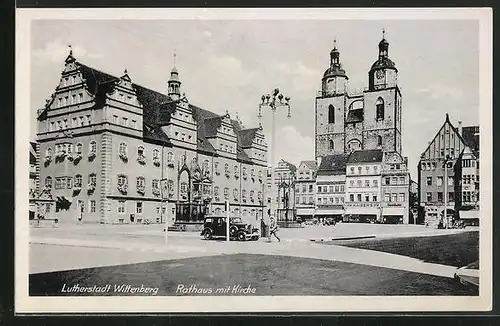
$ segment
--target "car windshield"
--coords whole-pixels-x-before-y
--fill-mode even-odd
[[[241,218],[237,217],[238,218],[232,218],[231,221],[233,223],[242,223],[242,222]]]

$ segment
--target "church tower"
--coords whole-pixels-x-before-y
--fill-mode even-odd
[[[316,98],[315,111],[316,128],[315,133],[316,137],[315,142],[315,158],[327,155],[342,153],[344,152],[344,143],[345,139],[344,134],[345,103],[347,96],[348,77],[340,62],[340,54],[335,41],[334,46],[330,53],[329,68],[326,69],[322,79],[322,86],[321,90]]]
[[[385,38],[385,31],[383,31],[383,36],[378,45],[378,58],[373,64],[368,74],[369,80],[369,87],[364,93],[364,120],[363,143],[363,149],[381,149],[388,152],[396,152],[401,153],[401,93],[397,83],[397,77],[398,71],[394,63],[389,57],[389,43]]]
[[[170,78],[168,81],[168,95],[171,99],[175,101],[180,99],[180,87],[181,83],[179,79],[178,72],[175,66],[175,60],[176,56],[174,53],[174,66],[170,74]]]

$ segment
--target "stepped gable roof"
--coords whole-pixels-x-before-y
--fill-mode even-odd
[[[286,163],[288,168],[289,168],[291,172],[295,173],[297,169],[297,167],[293,164],[289,162],[282,159],[281,158],[281,162],[282,162]]]
[[[466,143],[471,149],[476,156],[479,151],[479,126],[469,126],[467,127],[463,127],[462,130],[462,137]]]
[[[353,123],[362,122],[364,119],[364,113],[363,109],[356,109],[352,110],[349,110],[348,115],[346,121],[346,123]]]
[[[34,142],[30,142],[29,151],[29,164],[33,164],[32,165],[36,164],[36,143]]]
[[[336,154],[324,156],[321,160],[320,167],[319,165],[317,175],[341,175],[345,174],[348,155],[346,154]]]
[[[309,169],[316,170],[318,169],[316,162],[312,160],[308,161],[302,161],[301,164],[304,163]]]
[[[355,151],[350,154],[348,158],[348,164],[357,163],[382,162],[383,154],[382,150],[378,149],[375,149],[371,150],[361,150]]]

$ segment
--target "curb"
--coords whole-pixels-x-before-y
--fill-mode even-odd
[[[455,273],[455,278],[459,279],[461,283],[465,284],[469,284],[477,286],[479,286],[479,270],[477,269],[469,269],[465,267],[461,267],[460,269],[459,267]]]
[[[348,240],[367,239],[373,239],[377,237],[373,235],[369,236],[360,236],[346,237],[328,238],[314,238],[310,239],[310,241],[315,242],[322,242],[327,241],[325,242],[332,241]]]

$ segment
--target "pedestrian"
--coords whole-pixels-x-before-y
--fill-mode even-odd
[[[270,219],[270,235],[274,235],[274,236],[280,243],[280,238],[277,236],[278,226],[273,216],[271,216]]]

